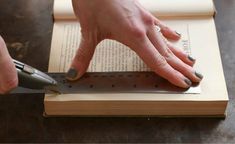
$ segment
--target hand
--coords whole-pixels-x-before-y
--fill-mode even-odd
[[[180,34],[172,30],[159,20],[153,16],[140,5],[137,0],[73,0],[73,5],[75,13],[79,20],[81,25],[81,29],[82,37],[80,45],[75,57],[67,74],[67,78],[70,80],[75,80],[81,77],[87,69],[96,47],[99,42],[105,39],[111,39],[116,40],[128,46],[137,53],[150,68],[157,74],[166,79],[173,84],[180,87],[187,88],[191,85],[192,82],[200,82],[203,76],[192,68],[193,64],[195,63],[195,59],[188,55],[183,51],[172,46],[165,38],[176,40],[180,39]],[[157,32],[156,25],[157,25],[161,28],[161,32]]]
[[[6,45],[4,41],[0,35],[0,94],[3,94],[8,92],[14,88],[17,87],[18,83],[18,79],[16,69],[14,64],[7,50]]]

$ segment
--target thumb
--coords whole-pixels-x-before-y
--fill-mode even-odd
[[[80,43],[79,47],[73,60],[70,68],[67,73],[66,78],[69,80],[73,81],[79,79],[86,71],[93,56],[96,45],[95,43],[85,39],[82,39]]]

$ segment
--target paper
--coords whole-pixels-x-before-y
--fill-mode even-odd
[[[214,8],[213,1],[211,0],[161,0],[139,0],[139,1],[143,6],[145,8],[151,12],[153,14],[158,17],[176,17],[191,16],[189,17],[196,16],[210,16],[214,15]],[[76,19],[76,17],[73,11],[72,4],[71,0],[55,0],[54,5],[54,17],[56,20],[60,19]]]
[[[94,96],[98,99],[117,99],[121,100],[122,98],[127,99],[131,99],[135,98],[143,100],[145,99],[152,100],[198,100],[225,100],[228,98],[226,88],[220,56],[219,51],[216,34],[214,22],[213,18],[189,19],[181,19],[163,20],[167,25],[173,28],[182,33],[183,39],[187,40],[182,40],[175,45],[181,45],[187,49],[188,46],[193,56],[196,57],[197,61],[194,69],[204,74],[204,78],[201,84],[202,93],[199,95],[189,95],[191,94],[183,95],[169,95],[167,96],[159,94],[145,94],[144,97],[130,94],[114,94],[100,95],[96,94],[92,95],[87,94],[71,95],[65,95],[58,96],[58,98],[67,99],[90,99],[94,98]],[[70,64],[70,61],[75,53],[69,52],[72,54],[68,57],[66,61],[61,60],[62,54],[63,49],[61,48],[63,39],[67,37],[64,30],[64,27],[69,25],[69,27],[73,25],[77,25],[77,21],[59,21],[54,24],[51,52],[49,66],[49,72],[65,72],[68,68]],[[78,46],[73,45],[74,52]],[[74,39],[74,41],[78,44],[79,39]],[[69,42],[66,43],[69,45]]]
[[[213,10],[212,0],[143,0],[142,2],[148,3],[149,9],[152,12],[160,10],[154,7],[160,5],[159,1],[163,2],[164,7],[159,12],[165,13],[167,10],[170,15],[166,18],[161,18],[162,21],[174,29],[182,33],[182,39],[178,42],[175,45],[186,50],[187,52],[192,54],[197,60],[194,69],[202,73],[205,76],[200,84],[202,90],[200,94],[171,94],[149,93],[91,93],[68,94],[54,95],[47,94],[44,99],[45,113],[49,115],[134,115],[224,115],[228,100],[228,96],[224,77],[216,33],[214,21],[212,16]],[[63,72],[67,70],[78,46],[80,35],[78,22],[74,20],[62,19],[56,19],[54,26],[49,67],[49,72]],[[88,70],[102,71],[110,69],[110,64],[114,62],[118,64],[112,70],[126,70],[130,69],[147,70],[141,63],[141,61],[133,58],[138,56],[131,53],[132,57],[130,61],[129,57],[125,60],[126,66],[120,66],[116,57],[104,70],[99,58],[95,55]],[[106,45],[109,48],[122,47],[117,43],[103,42],[105,43],[98,46],[96,53],[99,53],[99,49]],[[67,7],[65,2],[64,8],[71,11],[71,7]],[[134,61],[134,66],[128,66],[129,61],[132,65]],[[155,6],[148,2],[156,2]],[[94,68],[93,62],[97,64],[96,68]],[[125,47],[125,51],[129,51],[131,50]],[[61,0],[66,2],[72,2],[68,0]],[[179,16],[179,12],[183,12]],[[187,17],[183,15],[187,13]],[[60,0],[55,0],[55,3]],[[126,54],[122,57],[127,57]],[[185,4],[191,4],[190,6]],[[176,16],[171,14],[177,14]]]
[[[150,71],[147,65],[141,60],[137,54],[128,47],[116,41],[112,40],[103,40],[96,48],[95,53],[87,71],[90,72],[110,72],[114,71],[118,72],[125,71]],[[62,37],[60,34],[60,40],[56,42],[56,51],[58,51],[59,57],[56,59],[52,59],[51,63],[58,63],[58,66],[56,68],[52,67],[49,71],[61,72],[65,72],[69,69],[71,62],[75,55],[80,42],[81,36],[79,23],[75,21],[73,22],[62,22],[55,24],[54,29],[59,29],[57,30],[63,32]],[[186,24],[181,26],[173,26],[171,27],[181,33],[182,37],[179,41],[173,42],[176,47],[184,49],[187,53],[191,54],[190,46],[189,29],[189,25]]]

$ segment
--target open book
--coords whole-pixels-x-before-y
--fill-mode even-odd
[[[212,0],[140,0],[143,6],[154,15],[162,20],[169,26],[182,34],[182,38],[173,44],[191,54],[197,58],[196,69],[203,73],[204,78],[200,85],[202,91],[198,94],[187,94],[183,93],[179,94],[147,93],[89,93],[67,94],[56,95],[50,94],[45,95],[44,105],[45,107],[45,114],[50,116],[57,115],[68,115],[72,116],[79,115],[165,115],[172,116],[176,115],[189,116],[225,116],[228,99],[227,91],[222,66],[218,44],[215,26],[213,17],[215,12],[214,6]],[[54,25],[51,50],[49,66],[49,72],[66,72],[68,69],[78,47],[81,37],[79,21],[77,21],[73,11],[71,0],[54,0],[54,17],[55,21]],[[111,72],[116,71],[120,72],[133,71],[151,71],[138,56],[134,52],[124,45],[112,40],[103,40],[97,47],[93,58],[88,69],[89,72]]]

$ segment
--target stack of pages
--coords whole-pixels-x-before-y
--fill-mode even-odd
[[[140,115],[165,116],[225,116],[228,97],[222,66],[215,25],[213,17],[215,12],[214,6],[212,0],[140,0],[144,7],[170,27],[182,34],[182,38],[173,44],[197,58],[196,69],[205,76],[199,87],[201,93],[181,93],[177,94],[167,93],[92,93],[62,94],[55,95],[46,93],[44,102],[45,110],[45,114],[49,116],[88,116],[92,115],[101,116],[136,116]],[[68,69],[78,47],[81,37],[79,21],[77,21],[73,11],[71,0],[54,0],[54,25],[51,50],[49,66],[49,72],[66,72]],[[89,72],[116,72],[139,71],[151,71],[136,54],[127,47],[115,41],[109,40],[104,40],[98,45],[93,58],[88,69]]]

